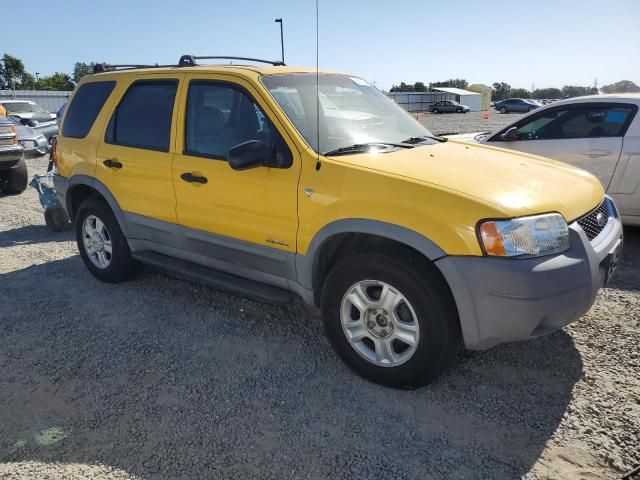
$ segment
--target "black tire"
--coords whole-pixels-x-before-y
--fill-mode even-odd
[[[362,253],[345,259],[337,264],[327,277],[323,291],[321,305],[325,331],[334,349],[350,368],[363,377],[373,382],[396,388],[416,388],[431,383],[442,374],[457,356],[461,343],[461,337],[457,310],[449,289],[434,266],[403,251],[392,255],[377,253]],[[413,355],[402,364],[395,366],[380,366],[364,358],[349,342],[342,326],[341,309],[343,298],[352,286],[363,280],[377,280],[390,285],[404,296],[413,307],[421,334]]]
[[[438,109],[436,108],[432,110],[433,115],[434,114],[436,114],[440,113]]]
[[[463,113],[463,110],[459,108],[457,110],[456,108],[456,113]]]
[[[116,283],[128,280],[134,273],[135,263],[133,259],[126,239],[119,225],[115,216],[108,205],[102,198],[93,197],[84,201],[80,206],[75,218],[75,231],[78,248],[87,269],[99,280],[110,283]],[[85,220],[90,216],[94,216],[102,221],[109,235],[112,250],[108,266],[101,268],[95,265],[89,257],[83,241],[83,228]]]
[[[529,107],[528,112],[530,112],[534,110],[536,108],[534,107]]]
[[[65,210],[60,207],[55,208],[49,208],[45,209],[44,216],[46,225],[52,230],[57,232],[65,229],[69,224],[69,219],[67,214]]]
[[[500,110],[501,113],[504,114],[508,113],[508,111],[505,107],[501,107]]]
[[[12,168],[3,174],[3,179],[0,183],[0,187],[3,193],[15,195],[21,193],[26,189],[28,182],[28,173],[26,164],[23,161],[14,168]]]

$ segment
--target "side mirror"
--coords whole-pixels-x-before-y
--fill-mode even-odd
[[[228,162],[232,169],[237,170],[244,170],[263,166],[268,164],[272,155],[271,148],[264,142],[256,140],[250,140],[237,145],[230,149],[228,155]]]
[[[511,141],[518,140],[517,132],[518,128],[514,126],[514,127],[509,128],[507,131],[500,135],[500,138],[505,141]]]

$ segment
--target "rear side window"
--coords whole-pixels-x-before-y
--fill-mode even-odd
[[[64,120],[63,133],[63,137],[84,138],[90,131],[101,109],[114,88],[116,83],[115,81],[106,81],[104,82],[97,82],[87,83],[81,86],[75,94]]]
[[[127,91],[111,117],[105,139],[107,143],[152,150],[165,151],[169,150],[172,117],[178,80],[160,80],[158,81],[137,81]]]

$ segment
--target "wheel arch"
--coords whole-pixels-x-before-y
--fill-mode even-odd
[[[339,220],[331,223],[322,228],[313,238],[305,255],[297,255],[296,267],[298,280],[304,287],[313,291],[315,304],[319,306],[319,297],[322,285],[334,261],[349,250],[385,249],[394,247],[410,249],[431,263],[440,258],[447,256],[445,252],[431,240],[421,234],[402,226],[375,220],[355,218]]]
[[[86,199],[92,196],[100,197],[106,202],[116,217],[122,231],[127,237],[126,223],[124,217],[123,212],[115,198],[104,184],[98,180],[92,177],[84,175],[77,175],[69,179],[65,196],[66,210],[72,223],[75,219],[75,215],[81,203]]]

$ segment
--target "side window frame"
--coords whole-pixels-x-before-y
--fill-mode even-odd
[[[100,81],[83,83],[74,93],[66,108],[64,117],[65,121],[62,125],[62,130],[60,133],[61,137],[77,139],[84,139],[91,133],[100,114],[104,109],[117,86],[117,80],[102,80]],[[110,88],[109,92],[106,96],[101,106],[97,111],[90,126],[82,136],[78,135],[69,135],[66,131],[68,123],[68,114],[77,98],[78,93],[87,86],[97,84],[109,84]]]
[[[189,100],[192,85],[208,85],[228,88],[239,92],[245,95],[260,112],[268,122],[273,131],[277,133],[281,140],[280,144],[286,149],[286,153],[292,160],[287,166],[269,167],[274,168],[285,169],[290,168],[293,163],[293,154],[282,133],[275,123],[256,99],[245,87],[232,81],[212,79],[203,79],[195,78],[188,81],[186,87],[187,92],[183,103],[184,113],[183,136],[182,140],[183,144],[182,154],[186,156],[191,156],[199,158],[205,158],[213,160],[228,162],[228,158],[224,156],[192,151],[188,150],[187,138],[188,132]]]
[[[105,143],[111,145],[167,153],[171,151],[172,145],[171,138],[174,131],[174,116],[179,98],[180,80],[177,78],[143,78],[132,81],[127,87],[125,91],[118,100],[110,115],[105,129],[104,138]],[[146,145],[131,144],[122,142],[118,142],[113,139],[115,124],[115,117],[120,106],[130,91],[135,87],[143,84],[170,84],[175,86],[175,90],[173,104],[170,116],[170,121],[169,136],[167,144],[167,148],[157,148]]]
[[[638,111],[638,106],[632,103],[616,102],[589,102],[585,103],[580,103],[564,105],[559,105],[542,111],[538,110],[534,115],[528,116],[520,121],[505,127],[487,139],[487,142],[497,142],[504,141],[499,137],[511,128],[515,127],[518,129],[527,123],[535,121],[541,116],[549,113],[566,110],[572,110],[592,108],[629,108],[632,112],[627,118],[620,134],[615,136],[591,137],[573,137],[570,139],[601,138],[623,138],[636,115]],[[564,139],[540,139],[536,141],[555,140],[566,140]]]

